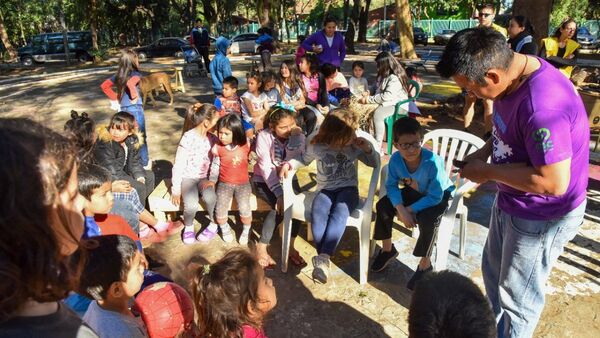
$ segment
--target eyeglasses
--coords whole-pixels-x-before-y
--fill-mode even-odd
[[[479,13],[479,17],[483,17],[486,18],[493,15],[492,13]]]
[[[421,147],[422,140],[417,141],[412,143],[396,143],[395,145],[400,149],[405,150],[409,150],[410,148],[417,149]]]

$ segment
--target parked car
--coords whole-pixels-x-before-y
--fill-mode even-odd
[[[255,53],[257,49],[257,45],[255,44],[255,40],[259,38],[259,34],[255,33],[244,33],[234,36],[231,40],[231,54],[244,53]]]
[[[33,36],[27,45],[18,49],[18,57],[22,64],[26,66],[30,66],[35,62],[60,61],[66,61],[66,55],[64,49],[63,32],[58,33],[46,33]],[[87,31],[72,31],[67,33],[67,40],[69,51],[69,58],[84,62],[92,59],[88,52],[92,46],[91,32]]]
[[[139,60],[142,62],[147,60],[148,58],[173,56],[176,57],[184,57],[181,48],[182,46],[189,45],[189,42],[181,38],[175,37],[167,37],[165,38],[161,38],[150,44],[145,46],[135,48],[134,50],[137,52]]]
[[[581,48],[588,49],[594,49],[598,48],[598,41],[596,37],[590,33],[590,32],[587,27],[579,27],[577,30],[577,41],[581,46]]]
[[[443,30],[434,36],[434,43],[440,45],[446,45],[450,39],[457,32],[454,30]]]
[[[422,44],[427,47],[428,41],[428,34],[420,27],[413,27],[413,42],[415,45],[418,44]]]

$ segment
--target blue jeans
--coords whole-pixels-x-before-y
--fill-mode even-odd
[[[139,234],[139,213],[135,209],[131,202],[126,200],[120,199],[115,199],[113,206],[110,212],[110,214],[118,215],[124,218],[133,230],[135,234]]]
[[[336,247],[343,236],[349,215],[357,207],[359,200],[359,195],[357,186],[340,188],[333,190],[321,190],[314,198],[311,210],[312,224],[312,231],[318,254],[323,253],[332,256]]]
[[[142,105],[130,105],[132,106],[121,107],[121,111],[123,111],[133,115],[140,131],[143,133],[143,140],[143,144],[140,150],[140,155],[142,162],[143,166],[147,166],[149,161],[149,154],[148,150],[145,123],[145,118],[143,109]]]
[[[582,223],[586,205],[585,200],[581,205],[561,218],[544,221],[527,220],[510,215],[498,208],[494,201],[488,235],[482,258],[482,269],[484,284],[498,324],[498,337],[532,337],[545,302],[545,285],[554,264],[562,252],[565,245],[573,239]]]

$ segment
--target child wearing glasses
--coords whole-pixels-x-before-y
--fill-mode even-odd
[[[407,284],[408,289],[413,290],[417,282],[428,272],[432,270],[430,256],[437,232],[437,228],[452,196],[455,187],[444,170],[443,159],[421,145],[423,138],[423,131],[418,121],[409,117],[405,117],[396,121],[393,126],[393,142],[398,151],[391,156],[388,167],[388,174],[386,182],[387,195],[381,198],[376,206],[377,214],[375,226],[374,239],[382,241],[382,248],[374,260],[370,270],[377,272],[382,271],[392,260],[398,256],[398,252],[392,243],[391,239],[393,220],[395,216],[407,227],[412,228],[418,225],[420,232],[417,242],[413,251],[413,255],[421,258],[417,269]]]

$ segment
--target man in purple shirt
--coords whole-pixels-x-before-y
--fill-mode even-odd
[[[324,21],[324,26],[323,30],[318,31],[307,38],[301,45],[305,50],[316,53],[318,57],[320,66],[326,63],[332,64],[339,69],[342,64],[346,54],[345,44],[343,35],[339,32],[336,32],[337,22],[335,18],[331,17],[326,17]]]
[[[496,315],[499,337],[531,337],[544,306],[545,285],[552,267],[565,246],[576,234],[583,220],[586,204],[586,189],[588,181],[589,141],[589,128],[587,116],[581,99],[571,82],[552,66],[537,57],[514,53],[507,47],[504,36],[489,28],[475,28],[461,31],[450,40],[436,68],[443,77],[451,77],[459,86],[480,98],[494,100],[493,134],[483,148],[465,158],[466,164],[461,171],[462,176],[479,183],[497,181],[498,193],[492,211],[488,236],[483,252],[482,271],[487,294]],[[485,162],[490,155],[492,159],[491,165]]]

